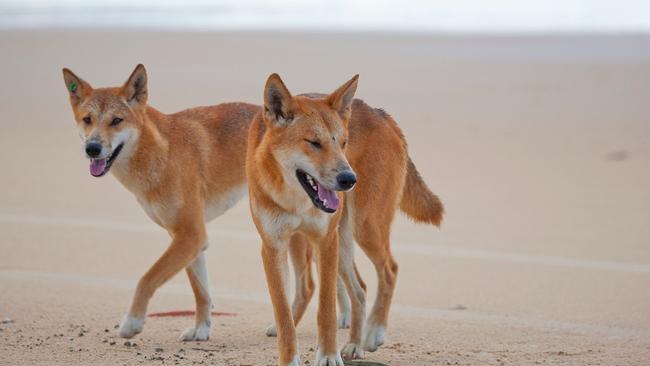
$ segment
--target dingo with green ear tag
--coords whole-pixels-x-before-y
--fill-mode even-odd
[[[82,141],[84,153],[88,159],[90,176],[101,177],[110,172],[131,192],[153,221],[167,230],[172,240],[168,248],[139,281],[129,309],[118,329],[120,337],[130,338],[142,331],[148,303],[156,289],[178,272],[186,269],[196,300],[196,323],[181,334],[181,339],[187,341],[200,341],[210,338],[210,300],[205,254],[208,245],[204,223],[221,215],[246,194],[246,182],[244,169],[247,134],[252,117],[261,109],[257,106],[241,103],[229,103],[206,107],[196,107],[172,114],[163,114],[148,104],[147,74],[143,65],[138,65],[122,86],[96,89],[68,69],[62,70],[74,116]]]

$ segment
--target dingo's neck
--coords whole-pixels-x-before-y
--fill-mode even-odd
[[[169,146],[168,140],[162,130],[167,127],[167,116],[153,108],[148,106],[146,110],[141,116],[142,123],[135,133],[132,141],[123,151],[124,159],[114,166],[113,174],[127,189],[139,197],[158,186],[161,178],[164,174],[164,170],[167,165]]]

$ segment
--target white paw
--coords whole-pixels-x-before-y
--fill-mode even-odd
[[[339,330],[340,329],[345,329],[350,328],[351,322],[351,314],[348,310],[347,312],[343,312],[339,314],[337,321]]]
[[[363,359],[364,357],[364,352],[361,346],[353,343],[348,343],[342,348],[341,353],[342,358],[346,360]]]
[[[188,328],[184,331],[180,337],[180,341],[205,341],[209,339],[211,330],[211,321],[207,320],[197,327],[192,327]]]
[[[129,315],[125,315],[121,321],[118,329],[118,333],[120,337],[125,338],[131,338],[142,331],[144,323],[144,319],[140,319]]]
[[[376,351],[378,347],[384,344],[384,340],[385,330],[384,326],[379,325],[370,323],[366,325],[366,329],[363,341],[363,346],[364,350],[371,352]]]
[[[300,366],[300,357],[297,355],[295,355],[291,362],[285,365],[288,366]]]
[[[275,325],[271,325],[269,326],[268,326],[265,332],[266,336],[271,337],[276,337],[277,335],[277,330]]]
[[[320,347],[317,353],[315,365],[318,366],[345,366],[342,359],[340,353],[336,352],[335,354],[322,354]]]

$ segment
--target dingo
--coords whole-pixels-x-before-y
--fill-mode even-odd
[[[343,365],[336,341],[336,306],[337,272],[350,295],[352,307],[350,341],[342,350],[345,358],[362,358],[364,349],[373,351],[382,344],[397,273],[397,265],[391,254],[389,240],[390,226],[398,207],[416,221],[439,225],[443,212],[442,204],[422,180],[408,155],[404,138],[395,121],[382,110],[374,109],[359,100],[354,100],[358,75],[327,96],[316,94],[292,96],[278,75],[273,73],[267,80],[264,92],[264,110],[256,115],[250,127],[246,163],[251,212],[262,241],[262,255],[277,328],[280,365],[299,365],[295,325],[301,318],[313,291],[309,261],[310,251],[300,247],[305,238],[314,245],[320,280],[318,316],[318,348],[315,365]],[[365,314],[365,286],[355,269],[353,255],[353,237],[376,265],[379,287],[375,304],[368,319],[362,345],[361,335]],[[296,265],[297,291],[292,309],[287,299],[288,251]]]
[[[142,331],[147,305],[155,290],[182,269],[186,269],[196,300],[195,326],[184,331],[181,336],[182,341],[209,339],[211,301],[209,293],[205,254],[208,245],[204,223],[220,216],[246,194],[245,149],[250,121],[260,108],[251,104],[231,103],[205,107],[198,107],[167,115],[147,105],[148,92],[146,70],[139,64],[123,86],[96,89],[67,69],[63,69],[64,79],[85,152],[90,161],[90,174],[98,178],[110,171],[136,198],[151,219],[168,231],[172,239],[171,245],[139,281],[129,310],[119,326],[119,336],[130,338]]]

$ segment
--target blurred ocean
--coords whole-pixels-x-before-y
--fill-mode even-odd
[[[134,27],[160,29],[170,28],[200,30],[222,29],[237,30],[264,29],[294,29],[324,31],[377,31],[496,33],[512,32],[527,33],[586,32],[650,32],[650,0],[430,0],[406,0],[398,1],[374,0],[143,0],[0,0],[0,28],[61,28],[90,27],[103,28]]]

